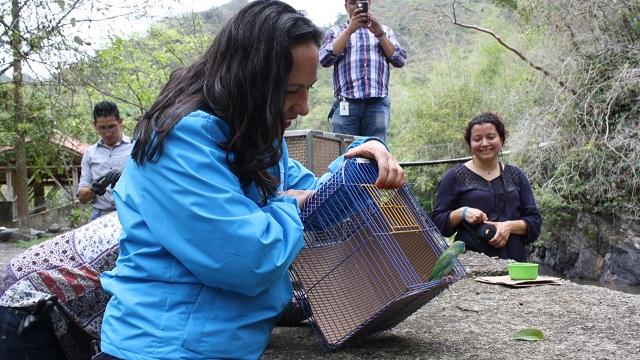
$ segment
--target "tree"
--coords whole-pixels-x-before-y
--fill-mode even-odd
[[[15,185],[19,223],[22,230],[28,229],[28,190],[26,145],[29,134],[30,115],[25,106],[25,86],[36,89],[37,85],[55,78],[55,74],[65,65],[87,55],[85,45],[91,45],[79,36],[80,25],[93,23],[141,12],[143,7],[128,6],[126,2],[120,2],[120,8],[124,10],[115,15],[109,15],[107,11],[115,10],[110,5],[90,0],[75,0],[67,2],[59,0],[53,2],[44,0],[12,0],[0,2],[0,76],[8,73],[12,73],[12,106],[10,110],[12,120],[10,129],[2,129],[13,134],[13,146],[15,154],[16,174]],[[31,81],[25,83],[25,67],[30,74]]]

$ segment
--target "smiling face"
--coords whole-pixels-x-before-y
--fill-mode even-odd
[[[504,141],[500,136],[494,124],[490,123],[482,123],[473,126],[471,129],[470,143],[469,144],[472,155],[478,159],[484,161],[489,161],[497,158],[499,155],[502,149]]]
[[[318,47],[312,42],[297,45],[292,48],[293,62],[293,66],[288,78],[284,106],[284,129],[288,128],[297,117],[306,115],[309,111],[308,102],[308,95],[310,89],[317,79],[317,70],[319,58]]]

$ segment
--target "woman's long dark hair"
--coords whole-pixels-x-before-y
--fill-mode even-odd
[[[296,45],[313,41],[318,47],[323,34],[312,22],[286,3],[269,0],[258,0],[250,3],[238,12],[220,31],[207,51],[189,66],[175,70],[151,107],[140,119],[134,131],[135,144],[132,151],[132,158],[141,166],[145,161],[155,162],[162,154],[165,141],[173,126],[184,116],[193,111],[199,109],[215,114],[226,122],[230,129],[230,138],[226,144],[220,144],[227,150],[227,161],[244,186],[253,181],[267,194],[273,194],[276,190],[279,180],[267,170],[276,165],[281,157],[280,145],[284,132],[284,103],[288,78],[292,68],[293,60],[291,48]]]

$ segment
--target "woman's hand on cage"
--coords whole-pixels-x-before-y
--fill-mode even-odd
[[[281,193],[281,195],[295,198],[297,200],[298,206],[301,210],[304,206],[304,205],[308,199],[314,192],[315,191],[309,190],[301,190],[291,189],[285,191]]]
[[[378,168],[378,177],[375,183],[375,187],[383,189],[393,189],[398,188],[405,184],[406,180],[406,174],[402,168],[383,143],[375,140],[371,140],[349,150],[345,155],[346,158],[361,157],[375,160]]]

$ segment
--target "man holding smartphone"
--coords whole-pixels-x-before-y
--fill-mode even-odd
[[[390,117],[389,81],[390,71],[389,63],[395,67],[402,67],[406,63],[407,53],[399,44],[392,29],[380,23],[370,10],[372,0],[345,0],[345,8],[349,17],[349,22],[332,28],[326,32],[320,51],[320,64],[324,67],[333,66],[334,102],[329,116],[331,120],[333,132],[361,136],[375,136],[385,140]]]

